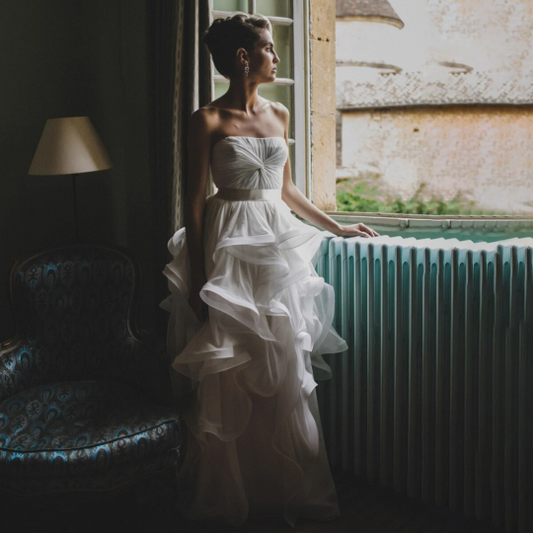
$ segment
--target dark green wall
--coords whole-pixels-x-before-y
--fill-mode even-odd
[[[28,176],[27,172],[46,119],[51,117],[89,115],[114,161],[114,168],[103,172],[81,175],[78,181],[79,224],[82,239],[118,244],[130,249],[139,260],[144,275],[141,299],[140,325],[152,330],[154,306],[152,279],[152,229],[148,153],[145,45],[145,4],[143,0],[24,0],[23,2],[0,2],[0,173],[0,342],[15,334],[8,300],[8,276],[11,265],[19,257],[27,253],[74,240],[72,188],[70,178]]]

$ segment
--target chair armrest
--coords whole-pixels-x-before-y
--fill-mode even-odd
[[[29,339],[8,341],[0,349],[0,402],[22,391],[39,385],[43,382],[46,375],[47,365],[47,358],[44,349],[38,348],[33,340]]]
[[[99,378],[107,379],[111,377],[107,372],[111,370],[114,378],[134,386],[144,392],[155,401],[166,404],[172,403],[170,376],[166,356],[166,348],[164,343],[158,339],[142,335],[142,337],[129,336],[114,347],[112,368],[104,371]],[[35,387],[49,381],[49,360],[47,350],[32,339],[7,341],[0,349],[0,402],[24,390]]]

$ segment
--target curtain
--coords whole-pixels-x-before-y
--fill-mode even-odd
[[[157,305],[155,318],[156,330],[161,336],[165,336],[168,314],[157,306],[168,294],[166,279],[161,272],[171,258],[167,248],[167,243],[173,233],[183,225],[183,199],[187,185],[186,136],[189,117],[194,111],[212,100],[212,89],[210,60],[200,37],[209,24],[209,0],[146,0],[149,119],[150,175],[153,220],[154,296]],[[211,183],[208,193],[212,191]]]

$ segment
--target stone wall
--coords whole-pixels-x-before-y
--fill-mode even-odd
[[[310,42],[311,64],[311,117],[312,169],[313,189],[312,202],[323,210],[335,210],[335,177],[336,159],[335,138],[336,126],[335,115],[336,111],[335,88],[335,0],[310,0]]]
[[[533,4],[530,0],[395,0],[391,3],[406,25],[400,30],[390,25],[358,21],[337,21],[337,108],[340,114],[341,128],[339,177],[354,176],[354,180],[373,179],[378,190],[405,201],[419,191],[422,196],[436,196],[448,201],[458,194],[477,205],[480,211],[533,215],[533,158],[530,154],[533,126]],[[350,183],[343,183],[343,189],[348,191]]]
[[[533,2],[529,0],[394,0],[393,6],[406,24],[401,30],[386,24],[358,21],[347,22],[339,19],[337,23],[337,77],[338,107],[343,109],[398,105],[486,103],[515,104],[533,103],[532,79],[533,63]]]
[[[342,138],[341,167],[337,169],[337,176],[373,183],[393,198],[409,199],[422,187],[424,197],[438,196],[448,201],[458,194],[485,210],[500,211],[510,214],[533,214],[533,110],[532,106],[438,106],[349,111],[342,114]]]

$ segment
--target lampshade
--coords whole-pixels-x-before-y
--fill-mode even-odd
[[[29,175],[59,175],[85,173],[104,170],[112,168],[112,162],[101,140],[88,117],[73,117],[48,119],[46,123],[29,170]]]

